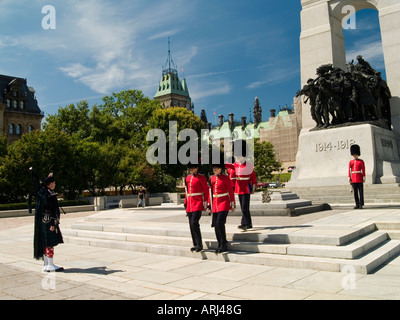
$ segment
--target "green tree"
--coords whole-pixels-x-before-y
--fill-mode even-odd
[[[40,178],[43,178],[51,172],[55,174],[57,181],[57,191],[65,194],[67,198],[71,197],[75,194],[77,177],[75,165],[75,161],[74,144],[70,135],[54,129],[49,129],[45,131],[35,131],[31,133],[23,135],[21,139],[15,142],[8,147],[8,154],[4,159],[0,174],[3,178],[2,181],[8,190],[7,193],[8,202],[22,201],[24,196],[30,193],[32,188],[32,182],[29,168],[33,167]]]
[[[169,152],[170,138],[177,139],[170,130],[170,126],[172,122],[176,122],[177,126],[175,130],[178,135],[183,129],[193,129],[196,133],[198,138],[201,138],[201,130],[205,128],[204,122],[196,115],[192,112],[187,110],[186,108],[178,107],[172,107],[174,108],[162,109],[157,109],[149,120],[146,129],[147,132],[153,129],[159,129],[166,134],[166,144],[165,149],[167,162],[169,162]],[[176,178],[180,177],[187,166],[180,164],[179,159],[177,159],[177,164],[161,164],[161,168],[166,174]],[[177,150],[178,150],[189,141],[189,137],[187,141],[178,141],[177,146]],[[196,140],[198,153],[201,150],[200,139]],[[148,141],[148,146],[152,145],[155,142]]]
[[[46,131],[47,129],[54,128],[69,134],[72,135],[77,135],[80,139],[84,139],[90,136],[90,121],[89,114],[90,112],[88,103],[85,99],[77,103],[77,105],[71,104],[63,108],[59,108],[56,115],[49,115],[43,125],[43,129]]]
[[[266,141],[260,142],[258,138],[254,143],[255,172],[259,181],[269,180],[273,177],[272,172],[280,170],[281,166],[281,162],[277,161],[275,152],[272,144]]]

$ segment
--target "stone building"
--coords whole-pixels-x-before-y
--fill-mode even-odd
[[[289,166],[296,166],[296,156],[298,148],[298,140],[302,126],[301,125],[301,104],[299,105],[299,99],[296,99],[293,105],[293,109],[286,107],[280,109],[277,115],[275,109],[271,109],[271,116],[267,124],[266,124],[259,130],[260,141],[266,141],[272,143],[278,160],[283,163],[283,167],[286,171]]]
[[[158,89],[154,97],[154,99],[160,100],[164,108],[177,107],[183,107],[193,112],[194,108],[189,93],[185,77],[182,81],[179,78],[177,68],[173,61],[170,50],[170,41],[169,43],[168,58],[162,72],[162,77],[158,87]]]
[[[301,129],[301,107],[299,107],[300,100],[295,98],[293,108],[283,107],[277,113],[275,109],[271,109],[271,116],[268,121],[262,121],[262,108],[256,96],[253,111],[254,119],[254,123],[251,122],[247,123],[247,118],[243,116],[240,124],[235,123],[233,113],[228,114],[228,121],[225,121],[224,115],[219,115],[219,126],[210,131],[209,139],[215,142],[218,141],[222,146],[225,139],[231,140],[244,139],[258,139],[269,142],[274,146],[278,161],[282,162],[282,165],[286,173],[287,167],[296,165],[296,156],[298,145],[298,139]]]
[[[0,135],[7,137],[8,142],[12,143],[20,138],[24,134],[32,131],[41,129],[41,121],[44,116],[39,107],[35,95],[35,91],[32,87],[28,87],[26,79],[3,75],[0,75]]]

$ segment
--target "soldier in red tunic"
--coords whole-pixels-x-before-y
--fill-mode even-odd
[[[186,177],[185,182],[186,188],[184,205],[188,216],[190,229],[193,242],[193,246],[191,249],[192,253],[194,251],[199,252],[203,250],[202,238],[201,233],[199,221],[202,215],[202,211],[206,211],[207,207],[207,203],[209,198],[209,190],[208,186],[207,181],[204,175],[198,173],[199,168],[201,164],[189,164],[188,167],[190,171],[190,175]]]
[[[361,154],[359,145],[351,145],[351,155],[355,158],[349,162],[349,181],[353,188],[355,201],[356,205],[353,209],[361,209],[364,204],[363,184],[365,181],[365,164],[363,160],[358,158]]]
[[[238,140],[234,142],[234,154],[236,160],[234,164],[227,163],[226,166],[228,168],[234,169],[236,177],[235,189],[235,193],[238,194],[241,208],[242,212],[242,216],[241,225],[238,226],[239,229],[246,230],[252,228],[252,221],[250,213],[250,194],[254,194],[257,181],[256,175],[254,171],[254,167],[252,163],[247,162],[245,158],[247,155],[246,151],[248,148],[246,141],[242,140]]]
[[[212,225],[215,229],[215,233],[218,241],[218,246],[216,253],[227,252],[227,244],[225,224],[228,213],[231,209],[233,213],[235,209],[235,198],[231,181],[229,177],[223,173],[225,166],[223,162],[223,156],[219,164],[213,164],[213,171],[214,175],[211,178],[212,202],[212,209],[209,205],[209,212],[213,211],[212,220]],[[211,198],[209,202],[211,204]]]

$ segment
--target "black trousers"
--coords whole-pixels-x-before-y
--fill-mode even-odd
[[[364,198],[363,187],[363,183],[352,183],[353,190],[354,194],[355,202],[357,207],[365,205],[364,204]]]
[[[243,226],[252,227],[252,221],[250,213],[250,208],[249,210],[250,204],[250,194],[239,194],[239,198],[242,214],[241,225]]]
[[[227,219],[228,211],[220,211],[222,212],[213,213],[212,220],[212,225],[215,229],[215,233],[218,243],[218,248],[221,248],[227,245],[226,232],[225,224]]]
[[[200,226],[199,221],[201,217],[202,213],[201,211],[197,211],[193,212],[189,212],[188,215],[190,229],[192,238],[193,244],[196,247],[202,248],[203,247]]]

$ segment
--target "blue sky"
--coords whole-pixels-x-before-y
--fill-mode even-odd
[[[301,0],[274,1],[266,0],[190,0],[70,0],[66,1],[36,0],[0,0],[0,73],[29,79],[27,84],[35,88],[39,105],[46,114],[55,114],[58,108],[85,99],[91,104],[100,103],[103,96],[126,89],[140,89],[146,96],[153,97],[161,77],[162,67],[166,60],[168,48],[168,37],[171,37],[171,52],[181,78],[186,78],[196,115],[205,108],[210,123],[216,121],[212,113],[227,115],[232,111],[238,121],[242,115],[249,119],[256,95],[263,109],[262,121],[269,119],[270,109],[293,104],[293,98],[300,87],[300,68],[299,45]],[[356,14],[356,29],[344,31],[348,60],[354,59],[360,53],[378,70],[383,71],[384,67],[377,11],[364,10]],[[56,10],[56,30],[46,30],[42,28],[42,8],[46,5],[53,5]]]

